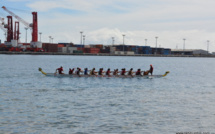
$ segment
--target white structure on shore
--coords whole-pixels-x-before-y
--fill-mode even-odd
[[[205,55],[209,54],[208,51],[200,49],[184,49],[186,50],[182,49],[171,49],[171,54],[176,55]]]

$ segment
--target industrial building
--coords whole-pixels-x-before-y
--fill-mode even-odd
[[[208,55],[209,54],[208,51],[207,51],[200,49],[172,49],[171,52],[172,55]]]

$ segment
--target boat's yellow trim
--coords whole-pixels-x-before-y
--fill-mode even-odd
[[[42,68],[37,69],[43,74],[46,75],[48,73],[45,73],[42,69]]]
[[[163,76],[164,77],[169,73],[171,72],[167,71],[166,72]]]

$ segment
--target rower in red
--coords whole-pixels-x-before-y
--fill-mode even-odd
[[[107,72],[106,70],[106,75],[109,76],[110,76],[111,70],[110,72],[110,68],[108,68]]]
[[[126,71],[126,69],[124,68],[120,70],[123,70],[121,71],[121,75],[125,75]]]
[[[73,73],[75,68],[71,69],[71,67],[69,70],[69,74],[72,75]]]
[[[136,71],[136,75],[141,75],[141,69],[139,69]]]
[[[57,70],[59,74],[63,74],[63,67],[61,65],[61,67],[56,69],[56,72]]]

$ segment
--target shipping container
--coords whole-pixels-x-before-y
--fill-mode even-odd
[[[86,53],[100,53],[100,49],[98,48],[85,48],[84,51]]]
[[[143,53],[141,54],[152,54],[152,51],[150,46],[142,46],[142,51]]]
[[[81,50],[73,50],[73,53],[76,54],[82,54],[84,52]]]
[[[65,43],[61,42],[57,44],[61,44],[65,46],[70,44],[69,43]]]
[[[42,47],[45,52],[58,52],[58,44],[57,44],[44,43],[43,42]]]
[[[164,48],[152,48],[152,54],[161,54],[161,56],[164,52]]]
[[[58,44],[58,47],[65,47],[65,45],[63,44]]]
[[[73,53],[73,51],[77,50],[77,47],[69,47],[67,48],[68,52],[67,50],[68,53]],[[82,52],[84,51],[80,50],[78,51],[82,51]]]
[[[90,48],[90,45],[85,45],[84,48]]]
[[[170,55],[171,53],[171,49],[164,49],[164,53],[162,54],[166,55]]]
[[[102,44],[98,44],[94,46],[97,48],[102,49],[103,47],[103,45]]]
[[[124,55],[126,53],[123,51],[115,51],[114,54],[119,55]]]
[[[23,43],[23,45],[30,46],[30,43]]]
[[[125,54],[130,55],[134,55],[134,52],[132,51],[126,51]]]
[[[100,53],[110,53],[110,49],[100,49]]]
[[[85,51],[83,50],[86,48],[77,47],[76,46],[77,50]]]
[[[84,45],[76,44],[73,46],[80,48],[84,48]]]

